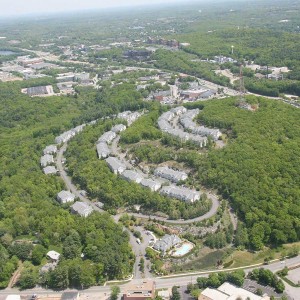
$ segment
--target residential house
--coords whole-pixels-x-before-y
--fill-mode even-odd
[[[143,186],[151,189],[151,191],[158,191],[161,187],[161,183],[157,181],[150,179],[144,179],[139,183]]]
[[[87,217],[88,216],[93,212],[93,208],[87,204],[88,203],[77,201],[79,202],[75,202],[71,207],[71,211],[75,214],[77,214],[83,217]]]
[[[126,165],[116,158],[114,157],[108,157],[105,161],[107,162],[108,166],[114,174],[122,174],[126,169]]]
[[[50,175],[57,174],[58,172],[58,170],[53,166],[48,166],[44,168],[43,167],[43,171],[45,175]]]
[[[141,182],[144,178],[141,174],[135,171],[131,170],[126,170],[122,173],[121,177],[126,180],[129,181],[133,181],[137,183],[141,183]]]
[[[57,195],[57,200],[62,204],[68,203],[70,202],[74,202],[75,198],[75,195],[73,194],[69,191],[66,191],[64,190],[60,192]]]
[[[198,192],[194,190],[187,188],[174,186],[172,185],[170,186],[166,186],[162,188],[160,193],[169,197],[184,201],[190,203],[192,203],[200,199],[200,192]]]
[[[50,145],[46,147],[45,148],[43,151],[44,155],[49,154],[53,154],[57,153],[57,146],[55,145]]]
[[[102,142],[101,142],[96,145],[96,146],[99,159],[106,158],[110,155],[111,152],[107,144],[108,143]]]
[[[60,257],[60,253],[59,253],[55,251],[52,250],[50,251],[45,255],[53,262],[57,262],[58,261]]]
[[[53,155],[47,154],[43,156],[42,156],[40,160],[40,163],[42,167],[45,167],[50,164],[54,163],[54,160]]]
[[[126,126],[122,124],[117,124],[119,125],[115,125],[111,130],[112,132],[119,133],[125,130],[126,130]]]
[[[188,176],[185,172],[181,171],[176,171],[170,168],[166,167],[157,167],[154,173],[156,176],[164,178],[174,182],[177,183],[177,182],[186,180],[188,177]]]
[[[163,253],[164,254],[165,254],[173,247],[181,243],[183,241],[176,235],[169,235],[167,234],[155,243],[153,246],[154,249]]]
[[[113,131],[107,131],[109,132],[105,132],[98,140],[98,143],[103,142],[109,144],[116,138],[116,133]]]

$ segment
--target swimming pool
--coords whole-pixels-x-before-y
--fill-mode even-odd
[[[184,242],[184,243],[180,245],[181,246],[174,250],[174,252],[172,254],[172,256],[177,257],[179,257],[183,256],[188,253],[193,249],[194,245],[192,243],[188,242]]]

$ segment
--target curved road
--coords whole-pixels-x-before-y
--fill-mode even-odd
[[[207,213],[203,215],[193,219],[183,220],[170,220],[166,218],[153,215],[147,215],[135,213],[128,213],[128,215],[133,215],[140,218],[149,219],[149,218],[154,219],[165,222],[171,224],[179,224],[183,225],[186,224],[190,224],[194,222],[200,222],[210,218],[216,214],[220,204],[216,195],[207,192],[207,197],[212,201],[212,205],[211,209]],[[77,197],[82,201],[87,203],[91,205],[95,210],[101,212],[105,211],[99,208],[92,202],[86,197],[81,194],[80,193],[77,188],[72,182],[70,177],[67,175],[62,162],[63,158],[63,154],[67,148],[67,143],[64,143],[62,147],[59,150],[57,154],[56,164],[59,171],[61,177],[65,183],[68,189]],[[119,214],[114,217],[115,220],[118,220],[122,214]]]

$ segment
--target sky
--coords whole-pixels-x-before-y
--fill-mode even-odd
[[[0,0],[0,15],[7,17],[30,14],[39,14],[61,12],[76,11],[94,9],[98,9],[110,7],[117,7],[137,5],[143,5],[161,3],[167,4],[176,3],[182,2],[184,0]]]

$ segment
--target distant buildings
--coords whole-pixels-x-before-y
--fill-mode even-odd
[[[63,133],[55,138],[55,142],[56,144],[60,144],[64,143],[68,141],[77,134],[81,132],[84,128],[86,125],[85,123]]]
[[[158,125],[161,130],[166,133],[178,139],[182,142],[186,142],[190,141],[202,147],[206,146],[207,142],[207,138],[203,136],[204,137],[200,137],[185,131],[178,127],[174,128],[173,127],[170,122],[171,121],[176,117],[174,116],[181,116],[180,120],[184,119],[187,124],[187,122],[189,123],[189,127],[194,127],[195,124],[191,119],[187,118],[191,115],[194,116],[194,113],[189,113],[185,107],[179,106],[169,111],[164,113],[159,117],[158,121]],[[185,129],[189,129],[191,128],[187,128]],[[198,111],[199,113],[199,110],[195,110]]]
[[[126,290],[123,295],[123,299],[126,300],[137,300],[154,299],[155,295],[154,281],[143,281],[142,283],[138,284],[131,284]]]
[[[87,204],[88,203],[77,201],[79,202],[75,202],[71,207],[71,209],[72,213],[77,214],[83,217],[87,217],[93,212],[93,208]]]
[[[26,94],[31,97],[40,96],[40,97],[44,96],[50,96],[54,95],[53,87],[50,85],[46,85],[48,86],[39,86],[26,88],[21,90],[22,93]]]
[[[74,202],[75,198],[75,195],[73,194],[69,191],[66,191],[64,190],[60,192],[57,195],[57,200],[62,204],[68,203],[70,202]]]
[[[165,235],[165,236],[156,242],[153,246],[154,249],[163,253],[164,254],[165,254],[173,247],[181,243],[183,241],[176,235]]]
[[[127,121],[128,126],[129,126],[139,118],[142,116],[142,113],[137,112],[125,111],[120,113],[117,116],[117,118],[122,119]]]

